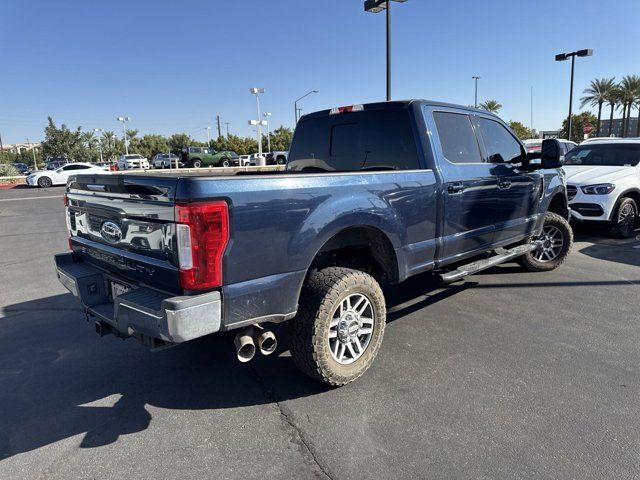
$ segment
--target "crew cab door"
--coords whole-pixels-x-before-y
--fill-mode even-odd
[[[526,152],[518,139],[500,122],[494,118],[479,115],[475,117],[477,126],[485,151],[484,156],[493,166],[493,171],[498,180],[497,201],[495,212],[495,226],[496,230],[494,242],[503,244],[522,239],[533,231],[540,199],[541,185],[541,177],[538,172],[528,171],[522,168],[522,157]]]
[[[494,235],[494,211],[497,201],[497,178],[493,171],[494,165],[487,163],[483,159],[472,116],[466,111],[437,107],[426,107],[426,118],[434,139],[433,145],[443,183],[441,224],[442,238],[442,252],[439,256],[440,263],[447,263],[469,257],[487,250],[492,243]]]

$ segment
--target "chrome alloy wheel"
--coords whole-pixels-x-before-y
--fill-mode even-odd
[[[328,338],[331,355],[334,360],[343,365],[348,365],[359,359],[365,351],[372,338],[375,316],[371,302],[364,294],[356,293],[344,298],[334,312],[329,327]]]
[[[634,229],[637,215],[633,203],[629,202],[629,203],[624,204],[618,213],[618,225],[621,232],[626,235],[630,235]]]
[[[563,233],[557,228],[551,225],[547,225],[543,229],[542,235],[536,239],[540,243],[540,247],[531,253],[538,262],[547,262],[555,260],[561,252],[565,241]]]

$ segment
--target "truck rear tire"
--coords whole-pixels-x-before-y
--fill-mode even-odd
[[[193,160],[192,164],[194,168],[198,168],[202,167],[202,161],[200,159],[197,159]]]
[[[545,215],[545,219],[541,236],[534,239],[543,241],[542,247],[527,253],[518,258],[518,263],[527,270],[535,272],[541,272],[553,270],[558,267],[565,261],[569,254],[573,243],[573,231],[568,221],[558,214],[547,212]]]
[[[221,160],[221,166],[226,168],[230,166],[230,160],[228,158],[224,158],[222,159]]]
[[[380,286],[373,277],[361,271],[339,267],[331,267],[312,272],[302,290],[298,315],[289,322],[289,346],[294,363],[302,372],[319,381],[334,386],[342,386],[355,380],[363,374],[373,363],[382,342],[386,320],[386,309],[385,300]]]

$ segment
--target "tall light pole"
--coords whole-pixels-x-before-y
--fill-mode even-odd
[[[268,153],[271,153],[270,132],[269,123],[269,116],[273,115],[272,114],[267,112],[263,115],[265,119],[267,132],[268,144]]]
[[[574,76],[575,58],[576,56],[581,57],[591,56],[593,53],[593,49],[584,49],[576,51],[567,53],[556,54],[555,61],[563,61],[567,60],[571,57],[571,65],[570,88],[569,108],[568,123],[568,140],[571,140],[572,128],[572,108],[573,92]]]
[[[391,0],[369,0],[365,0],[364,5],[365,12],[378,13],[386,9],[386,59],[387,63],[386,72],[386,100],[391,101],[391,6]],[[407,0],[392,0],[398,2],[403,3]]]
[[[297,99],[294,103],[295,123],[297,125],[299,119],[299,115],[298,114],[299,110],[297,106],[297,103],[308,96],[319,92],[318,90],[311,90],[304,95]]]
[[[475,83],[475,91],[474,104],[474,108],[478,108],[478,80],[482,77],[478,76],[473,76],[472,79],[474,79]]]
[[[102,140],[101,134],[104,133],[104,129],[94,128],[93,132],[94,131],[97,135],[98,133],[98,140],[99,148],[100,162],[103,163],[103,157],[102,148],[101,144]]]
[[[262,138],[262,132],[261,128],[262,124],[261,118],[260,109],[259,95],[265,93],[265,89],[253,87],[254,88],[250,88],[250,93],[256,95],[257,115],[257,119],[256,123],[257,127],[258,147],[258,159],[256,160],[256,164],[262,164],[262,146],[261,142]]]
[[[118,121],[122,122],[123,128],[123,135],[125,147],[125,154],[128,155],[128,142],[126,132],[126,122],[132,121],[130,117],[124,117],[120,116],[122,117],[117,117],[117,121]]]
[[[208,146],[208,147],[212,146],[210,144],[210,135],[211,127],[209,126],[206,127],[207,132]]]

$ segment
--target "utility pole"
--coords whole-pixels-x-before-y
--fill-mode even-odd
[[[0,152],[3,151],[3,146],[1,134],[0,135]]]
[[[221,126],[220,117],[218,114],[216,117],[217,124],[218,138],[219,138],[222,136],[221,131]]]
[[[211,145],[210,136],[210,132],[211,128],[212,127],[208,126],[206,128],[207,133],[207,137],[208,141],[207,144],[209,148]]]
[[[229,137],[229,128],[230,122],[224,122],[226,127],[226,134],[228,140]]]

